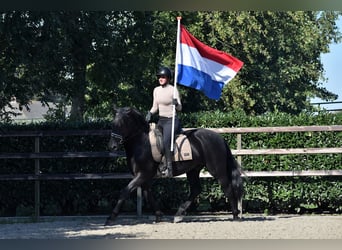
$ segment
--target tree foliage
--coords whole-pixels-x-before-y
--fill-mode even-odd
[[[241,108],[248,113],[257,114],[276,110],[291,113],[297,113],[308,107],[310,98],[316,96],[329,100],[335,100],[337,96],[321,86],[324,81],[324,69],[320,58],[321,54],[329,51],[329,44],[340,41],[341,37],[335,23],[340,13],[327,11],[322,12],[304,11],[289,12],[253,11],[226,12],[222,11],[192,12],[155,11],[151,12],[121,11],[53,11],[49,12],[12,11],[1,13],[0,18],[0,74],[0,116],[5,117],[4,107],[10,104],[11,98],[15,96],[22,106],[27,106],[34,97],[46,103],[50,100],[59,101],[61,106],[71,105],[71,119],[80,120],[86,117],[110,117],[113,104],[120,106],[127,105],[134,106],[142,110],[149,109],[152,101],[152,91],[157,83],[154,75],[158,67],[163,64],[174,68],[177,26],[175,17],[182,16],[182,22],[192,34],[208,45],[227,52],[244,61],[245,65],[235,78],[224,88],[222,98],[218,101],[207,99],[198,91],[179,86],[183,101],[185,112],[222,109],[228,111]]]
[[[340,35],[336,29],[335,22],[339,13],[329,12],[320,13],[316,12],[263,12],[248,11],[244,12],[208,12],[200,13],[201,18],[198,23],[191,25],[190,29],[203,41],[212,46],[230,53],[246,63],[235,80],[225,88],[222,99],[224,103],[222,108],[229,110],[240,107],[249,112],[260,113],[277,110],[296,114],[308,106],[309,97],[316,96],[326,99],[333,99],[337,97],[319,85],[322,85],[324,68],[320,59],[321,53],[328,53],[330,43],[340,41]]]

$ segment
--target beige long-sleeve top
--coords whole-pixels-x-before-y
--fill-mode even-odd
[[[151,109],[150,110],[151,113],[154,114],[159,110],[159,116],[171,118],[169,117],[172,117],[173,111],[173,98],[174,86],[168,84],[164,86],[159,86],[154,89],[153,94],[153,104]],[[177,100],[178,104],[176,107],[176,111],[181,111],[182,107],[182,106],[179,93],[177,87],[175,90],[175,96]]]

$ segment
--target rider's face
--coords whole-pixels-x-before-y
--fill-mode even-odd
[[[158,75],[158,80],[160,85],[164,85],[168,82],[168,78],[164,75],[160,75],[159,77]]]

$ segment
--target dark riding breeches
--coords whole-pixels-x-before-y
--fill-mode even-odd
[[[162,117],[160,117],[158,123],[158,127],[160,127],[162,128],[163,140],[164,145],[165,155],[170,152],[171,148],[171,140],[172,122],[172,118]],[[179,120],[177,116],[175,118],[175,126],[174,135],[179,134],[181,131],[181,125]]]

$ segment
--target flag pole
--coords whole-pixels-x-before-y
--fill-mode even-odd
[[[180,46],[180,24],[182,17],[178,16],[177,19],[177,31],[176,50],[176,54],[174,76],[174,80],[173,99],[177,98],[176,97],[177,80],[178,72],[178,64],[177,66],[178,61]],[[171,145],[170,149],[172,153],[174,150],[174,137],[175,123],[176,107],[174,103],[173,105],[172,123],[171,138]]]

